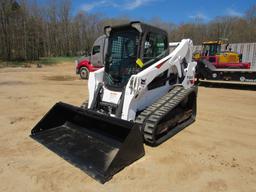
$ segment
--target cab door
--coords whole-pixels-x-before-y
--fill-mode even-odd
[[[92,65],[95,66],[100,66],[102,65],[101,61],[101,57],[100,53],[101,47],[100,45],[94,45],[92,49],[91,60]]]
[[[104,61],[104,55],[103,57],[104,53],[105,41],[106,38],[104,34],[103,36],[101,36],[97,39],[96,40],[94,43],[92,50],[91,57],[91,62],[93,66],[97,66],[99,67],[104,65],[103,59]]]

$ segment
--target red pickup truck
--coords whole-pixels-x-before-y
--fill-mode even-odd
[[[88,79],[90,71],[91,72],[93,72],[103,67],[104,66],[104,62],[105,52],[107,44],[107,39],[105,35],[102,35],[96,39],[94,43],[90,54],[88,55],[90,56],[85,56],[75,61],[76,67],[76,74],[79,74],[82,79]]]

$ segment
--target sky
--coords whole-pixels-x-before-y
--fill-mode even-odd
[[[243,16],[245,11],[252,5],[256,4],[256,0],[189,0],[180,0],[176,1],[170,0],[73,0],[72,2],[73,12],[75,13],[79,11],[85,11],[89,13],[99,13],[110,18],[114,17],[127,16],[133,20],[150,20],[153,18],[160,18],[165,21],[174,23],[179,24],[181,23],[195,21],[195,19],[199,19],[207,22],[213,19],[217,16],[236,16],[240,17]]]

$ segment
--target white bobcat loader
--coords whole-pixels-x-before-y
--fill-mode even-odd
[[[105,67],[90,74],[88,83],[89,91],[89,99],[87,107],[77,107],[60,102],[55,105],[31,131],[31,137],[44,145],[94,178],[103,183],[111,179],[114,174],[144,155],[143,143],[153,146],[157,146],[190,124],[195,121],[197,88],[194,84],[196,62],[192,62],[192,41],[187,38],[176,44],[176,48],[170,53],[167,33],[161,29],[139,22],[132,22],[126,25],[110,27],[105,27],[105,33],[108,39],[108,46],[105,59]]]

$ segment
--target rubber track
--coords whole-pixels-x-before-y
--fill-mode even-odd
[[[190,94],[190,92],[194,90],[192,89],[185,89],[181,86],[176,86],[164,96],[147,108],[136,118],[136,123],[142,124],[142,128],[145,142],[151,145],[155,145],[158,144],[155,140],[155,132],[157,128],[157,126],[160,120],[172,110],[181,102],[185,99],[186,96]]]

